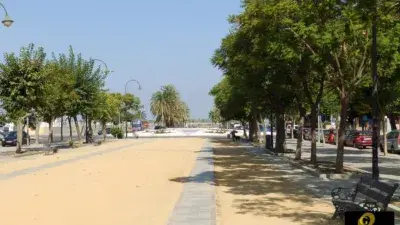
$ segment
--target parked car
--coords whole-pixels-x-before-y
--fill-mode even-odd
[[[366,131],[350,130],[346,136],[345,139],[345,145],[350,146],[352,146],[356,148],[365,148],[368,146],[372,146],[372,132],[370,131]]]
[[[15,131],[11,131],[6,135],[2,141],[2,146],[16,146],[17,144],[17,132]],[[27,140],[29,137],[29,136],[24,130],[23,134],[22,145],[27,144]]]
[[[398,130],[392,130],[392,131],[386,134],[387,140],[387,148],[389,152],[394,153],[400,151],[400,134],[399,136],[400,131]],[[384,140],[382,135],[380,138],[380,149],[383,153],[384,149]]]

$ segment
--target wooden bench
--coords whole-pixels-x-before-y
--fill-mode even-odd
[[[396,183],[391,185],[391,184],[384,183],[367,176],[362,176],[356,185],[352,188],[341,188],[343,187],[334,188],[331,193],[332,198],[332,202],[335,208],[335,211],[332,219],[335,219],[338,215],[342,220],[346,211],[369,211],[373,212],[380,211],[386,211],[392,197],[399,185]]]

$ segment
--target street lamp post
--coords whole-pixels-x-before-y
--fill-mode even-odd
[[[3,20],[2,21],[3,25],[6,27],[10,27],[13,23],[14,22],[9,15],[8,12],[5,7],[1,2],[0,5],[3,9],[5,13],[5,16]]]
[[[105,66],[106,70],[106,74],[108,74],[114,72],[113,70],[109,70],[108,66],[107,65],[103,60],[95,58],[96,59],[92,59],[93,61],[97,61],[100,62]]]
[[[372,87],[372,94],[373,98],[372,115],[373,119],[372,128],[372,177],[375,179],[379,179],[378,151],[379,131],[379,117],[378,100],[379,102],[378,95],[378,82],[377,59],[377,11],[376,0],[375,2],[373,15],[372,28],[372,40],[371,53],[372,75],[373,84]]]
[[[88,116],[86,113],[85,124],[85,136],[86,142],[87,144],[89,140],[89,136],[88,121]],[[110,70],[109,70],[107,65],[103,60],[95,58],[96,59],[90,59],[94,62],[95,61],[97,61],[103,64],[105,67],[106,68],[105,73],[106,75],[114,71]],[[90,134],[90,138],[92,138],[92,134]]]
[[[129,80],[125,83],[125,96],[127,93],[127,87],[130,82],[136,82],[138,85],[139,92],[142,89],[140,84],[137,80],[133,79],[131,79]],[[126,121],[125,122],[125,138],[129,137],[128,136],[127,133],[128,135],[128,128],[127,121]],[[125,105],[125,109],[126,111],[126,107]],[[125,121],[126,119],[125,117]]]

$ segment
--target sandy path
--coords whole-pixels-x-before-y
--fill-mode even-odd
[[[296,183],[295,179],[301,179],[301,172],[293,172],[288,164],[287,166],[280,162],[271,160],[268,164],[264,160],[251,155],[242,147],[234,147],[226,142],[219,142],[214,144],[215,175],[217,188],[217,202],[218,206],[217,217],[219,225],[241,225],[245,224],[258,225],[272,224],[287,225],[313,225],[328,224],[327,220],[332,214],[334,210],[330,202],[319,200],[314,198],[303,190],[300,184]]]
[[[30,156],[21,157],[16,160],[6,161],[0,162],[0,175],[9,173],[18,170],[34,167],[53,162],[71,159],[77,157],[84,155],[89,154],[95,151],[101,151],[107,149],[113,148],[117,148],[131,144],[133,145],[137,145],[151,141],[152,140],[137,139],[139,140],[115,140],[105,143],[100,146],[86,146],[74,149],[62,150],[59,154],[44,156],[42,154]]]
[[[157,140],[130,148],[122,151],[117,151],[38,172],[34,174],[21,176],[0,182],[0,198],[3,202],[0,206],[1,215],[0,224],[15,225],[27,224],[32,225],[106,225],[115,224],[122,225],[129,224],[148,225],[152,224],[157,225],[166,223],[172,210],[180,195],[183,185],[182,183],[170,181],[170,179],[189,175],[197,154],[205,141],[201,139],[181,139],[177,141],[173,139]]]

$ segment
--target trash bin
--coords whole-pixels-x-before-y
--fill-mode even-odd
[[[266,139],[266,143],[265,141],[266,145],[266,149],[272,149],[271,143],[272,145],[272,140],[271,135],[266,135],[265,137]]]

